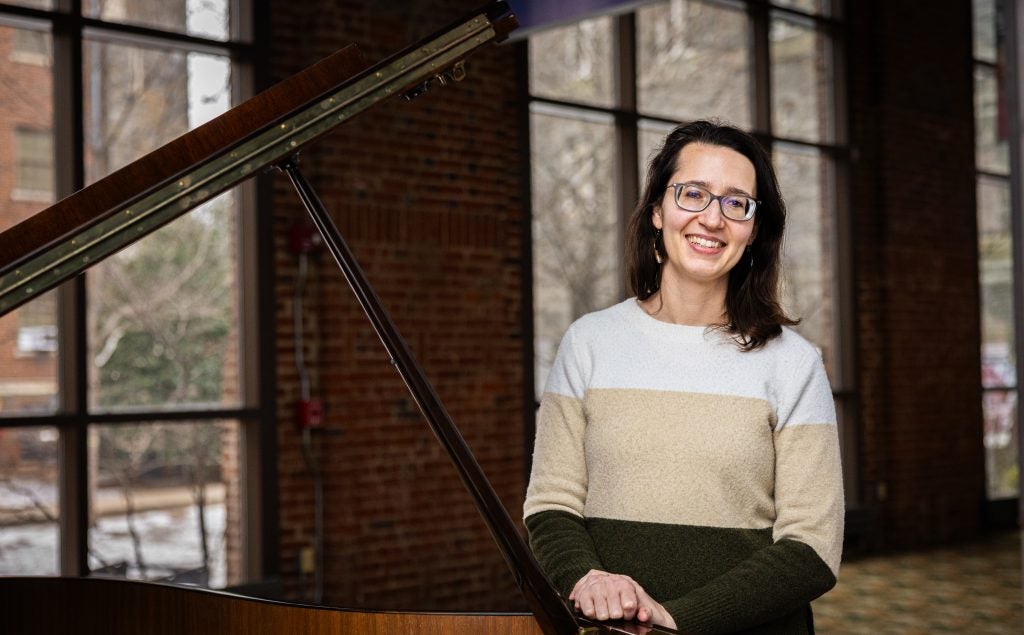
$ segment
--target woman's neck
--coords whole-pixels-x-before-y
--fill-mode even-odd
[[[722,323],[727,320],[725,301],[728,281],[722,279],[723,284],[703,284],[695,282],[686,283],[664,275],[660,290],[639,304],[651,316],[661,321],[682,325],[705,326]]]

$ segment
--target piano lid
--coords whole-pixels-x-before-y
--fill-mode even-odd
[[[0,234],[0,316],[66,280],[213,197],[298,151],[352,117],[393,96],[420,92],[429,84],[460,80],[465,71],[462,62],[473,50],[505,38],[517,22],[504,2],[495,2],[368,68],[355,46],[346,47],[325,59]]]

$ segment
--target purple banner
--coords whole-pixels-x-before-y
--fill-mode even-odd
[[[507,0],[521,26],[511,35],[517,38],[544,27],[572,22],[596,15],[623,12],[633,7],[647,3],[652,0]]]

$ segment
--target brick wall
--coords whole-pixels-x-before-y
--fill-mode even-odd
[[[879,513],[876,533],[885,547],[910,547],[941,543],[972,536],[979,530],[984,494],[979,348],[980,330],[975,204],[970,1],[942,0],[923,9],[919,3],[871,1],[850,3],[850,107],[852,142],[852,177],[861,435],[861,476],[866,505]]]
[[[524,173],[519,172],[520,138],[514,50],[504,45],[471,56],[465,83],[425,94],[412,103],[394,99],[331,134],[302,156],[303,171],[319,192],[371,281],[514,518],[520,517],[523,491],[522,358],[520,229]],[[420,415],[336,267],[325,253],[311,262],[304,307],[305,350],[313,392],[326,402],[326,427],[316,432],[316,452],[326,472],[326,602],[351,606],[456,609],[509,609],[523,606],[507,569],[448,459]],[[281,569],[289,597],[310,599],[310,580],[298,572],[299,552],[313,543],[313,482],[301,455],[301,436],[292,422],[299,386],[292,340],[292,299],[297,279],[297,257],[288,248],[288,231],[306,216],[285,177],[279,174],[271,203],[275,233],[277,372]],[[402,3],[400,11],[383,2],[271,4],[272,79],[278,81],[348,43],[358,43],[368,61],[376,61],[474,9],[478,2],[439,1]]]

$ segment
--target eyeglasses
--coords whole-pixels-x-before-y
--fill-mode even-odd
[[[729,194],[716,196],[702,186],[691,183],[675,183],[667,186],[674,189],[674,200],[679,208],[691,212],[701,212],[708,208],[713,201],[718,200],[723,215],[727,218],[738,221],[747,221],[753,217],[759,201],[746,196]]]

